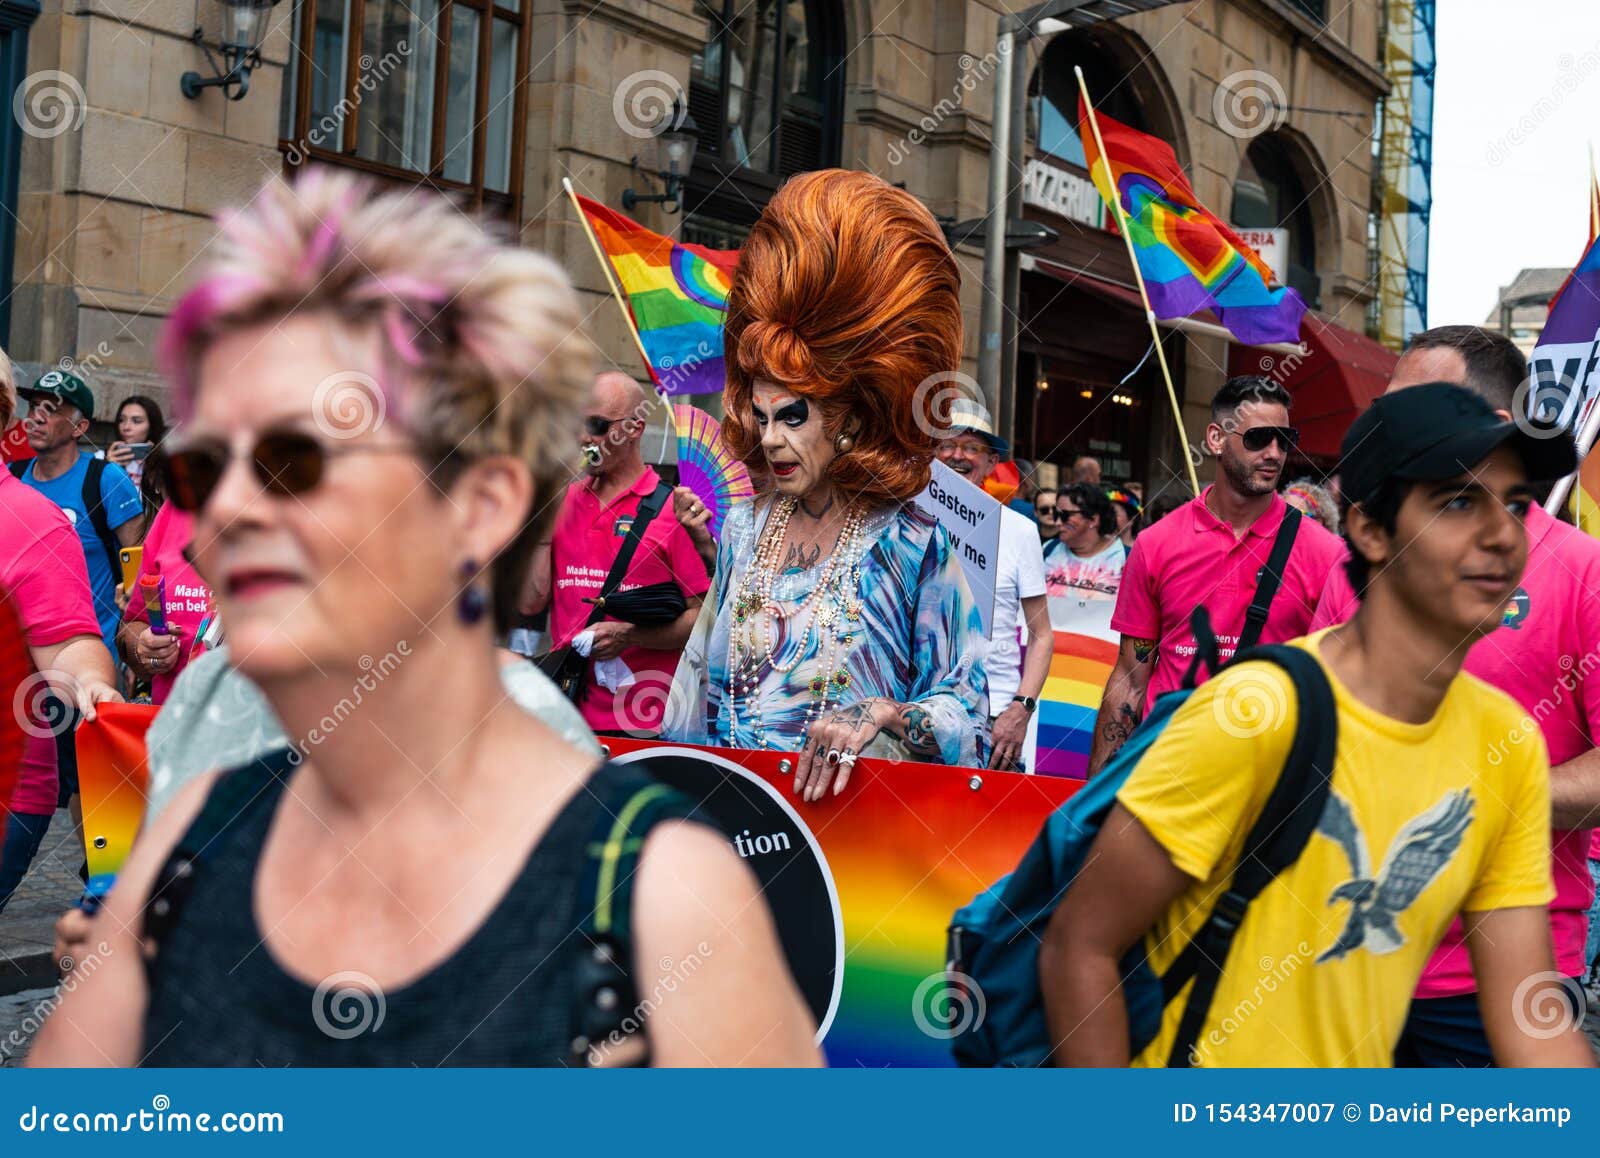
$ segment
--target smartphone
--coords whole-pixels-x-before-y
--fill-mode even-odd
[[[122,572],[122,580],[125,592],[131,597],[134,592],[137,578],[141,567],[143,546],[121,548],[119,553]]]
[[[127,443],[128,448],[132,455],[135,461],[143,461],[147,458],[153,447],[153,443],[149,442]]]

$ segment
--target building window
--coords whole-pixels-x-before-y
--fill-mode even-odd
[[[1046,46],[1030,81],[1027,134],[1040,153],[1087,171],[1086,159],[1078,129],[1077,112],[1080,95],[1073,67],[1081,67],[1097,113],[1105,114],[1139,131],[1161,135],[1150,125],[1123,54],[1092,33],[1071,32],[1056,35]]]
[[[707,20],[708,39],[691,61],[688,100],[699,134],[698,153],[685,196],[686,227],[723,242],[742,235],[786,176],[837,165],[844,68],[842,46],[843,15],[836,0],[695,0],[695,10]]]
[[[312,161],[342,164],[378,174],[468,195],[468,200],[513,212],[520,191],[521,175],[515,160],[521,153],[525,92],[518,79],[527,75],[527,0],[298,0],[294,12],[294,50],[286,78],[280,127],[281,147],[290,170]]]
[[[1321,280],[1316,270],[1316,231],[1307,190],[1282,142],[1270,134],[1256,137],[1246,152],[1233,188],[1232,225],[1248,229],[1284,229],[1287,233],[1287,266],[1282,281],[1296,290],[1310,307],[1319,308]]]

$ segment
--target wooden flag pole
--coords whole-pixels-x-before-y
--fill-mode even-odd
[[[1194,461],[1190,453],[1180,406],[1162,344],[1156,317],[1151,305],[1128,228],[1126,215],[1121,205],[1115,178],[1108,162],[1099,126],[1081,68],[1075,66],[1074,71],[1091,126],[1110,193],[1110,200],[1129,256],[1171,405],[1192,489],[1197,496],[1200,492]]]

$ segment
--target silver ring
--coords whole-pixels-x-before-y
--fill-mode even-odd
[[[839,756],[839,763],[841,767],[853,768],[856,762],[859,758],[859,754],[851,750],[846,750]]]

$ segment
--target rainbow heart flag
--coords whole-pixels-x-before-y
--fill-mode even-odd
[[[595,201],[573,195],[589,230],[608,260],[622,289],[653,382],[663,396],[720,393],[725,385],[722,326],[731,279],[737,260],[738,250],[715,250],[666,238]]]
[[[1273,288],[1273,274],[1255,251],[1230,228],[1201,205],[1168,144],[1095,111],[1106,153],[1101,157],[1081,96],[1078,113],[1080,134],[1093,182],[1108,205],[1116,196],[1127,216],[1127,227],[1152,310],[1161,318],[1186,317],[1209,307],[1241,343],[1297,342],[1306,304],[1292,288]]]

